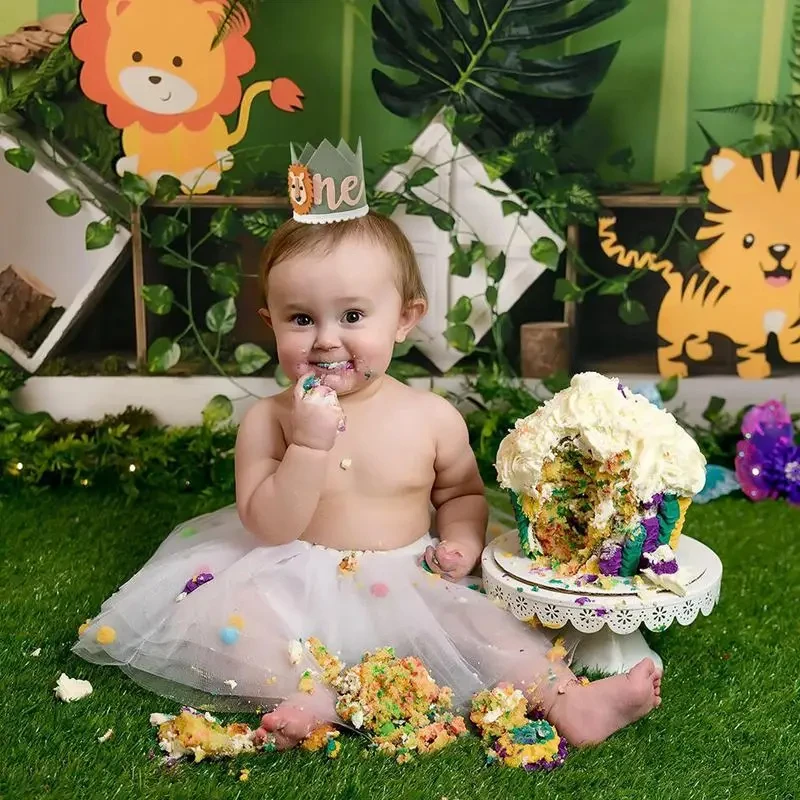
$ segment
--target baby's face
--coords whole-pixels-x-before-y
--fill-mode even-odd
[[[309,253],[285,260],[273,267],[268,278],[268,309],[276,340],[279,362],[286,375],[294,380],[312,371],[338,393],[345,394],[358,390],[386,370],[390,362],[395,341],[404,336],[417,319],[409,320],[395,282],[395,266],[389,252],[366,239],[352,238],[343,241],[327,255]]]

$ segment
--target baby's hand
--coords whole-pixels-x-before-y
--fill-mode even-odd
[[[334,391],[323,385],[316,385],[307,394],[304,383],[315,376],[308,374],[299,378],[294,388],[292,420],[293,443],[316,450],[328,451],[332,449],[337,433],[344,429],[344,417]]]
[[[456,581],[470,574],[476,563],[478,555],[467,552],[467,548],[460,544],[455,544],[442,541],[436,547],[428,546],[424,554],[425,561],[431,570],[449,580]]]

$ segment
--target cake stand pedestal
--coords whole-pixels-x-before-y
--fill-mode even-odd
[[[628,670],[644,657],[650,657],[663,670],[663,661],[647,644],[639,629],[642,624],[651,631],[663,631],[675,621],[684,626],[691,624],[701,611],[706,617],[711,613],[719,597],[722,572],[722,562],[711,549],[695,539],[682,535],[676,553],[679,565],[700,576],[689,583],[686,595],[682,597],[668,591],[648,592],[645,600],[637,594],[582,593],[578,590],[566,590],[523,581],[502,569],[495,557],[496,552],[518,551],[517,531],[513,530],[498,537],[485,548],[482,557],[483,581],[487,596],[502,602],[518,619],[527,620],[536,617],[545,628],[579,631],[580,640],[573,658],[573,666],[609,674],[618,674]]]

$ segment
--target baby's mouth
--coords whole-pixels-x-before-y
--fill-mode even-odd
[[[326,361],[312,362],[312,366],[328,372],[345,371],[353,370],[356,369],[352,360],[345,360],[343,361]]]

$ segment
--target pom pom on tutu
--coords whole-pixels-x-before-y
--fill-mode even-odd
[[[509,685],[503,685],[478,693],[473,699],[470,719],[479,729],[486,747],[487,763],[498,763],[505,766],[521,768],[527,771],[551,770],[563,764],[567,754],[567,743],[550,723],[542,719],[530,719],[527,715],[527,702],[523,692]]]

